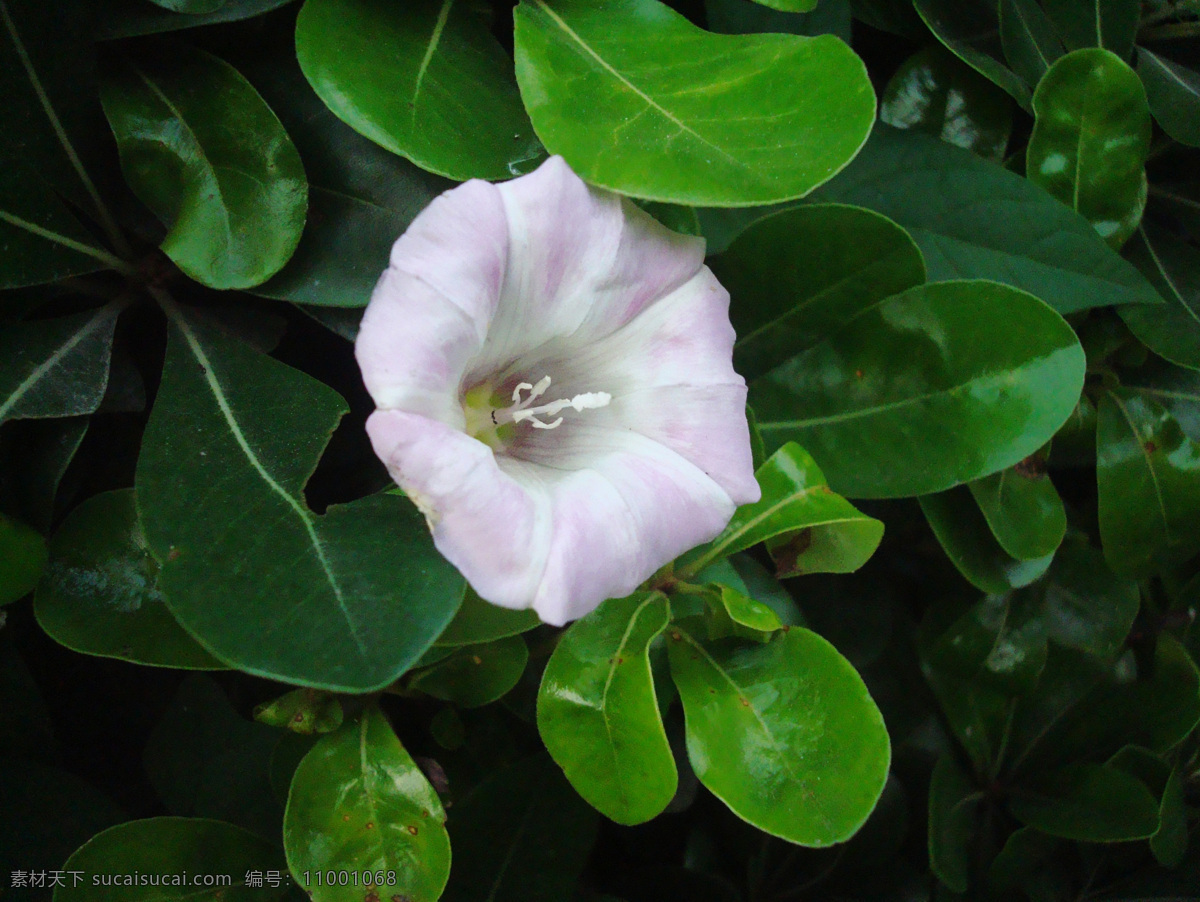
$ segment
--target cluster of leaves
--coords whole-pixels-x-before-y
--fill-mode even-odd
[[[0,288],[0,698],[0,875],[13,899],[49,897],[48,869],[86,874],[53,889],[55,900],[199,898],[474,900],[780,900],[806,898],[1178,898],[1200,884],[1200,849],[1188,839],[1200,798],[1200,645],[1193,622],[1200,592],[1200,141],[1200,5],[1190,0],[679,0],[521,0],[519,4],[434,0],[0,0]],[[420,515],[388,486],[361,430],[368,409],[348,343],[391,242],[436,194],[463,178],[504,179],[533,169],[552,152],[591,183],[632,196],[673,229],[705,236],[738,333],[734,365],[749,381],[760,502],[741,508],[723,534],[563,631],[481,602],[434,549]],[[229,887],[96,886],[92,874],[231,874]]]

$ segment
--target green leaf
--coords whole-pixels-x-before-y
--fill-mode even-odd
[[[1035,454],[1018,464],[990,476],[968,483],[969,488],[999,545],[1006,553],[1019,560],[1033,560],[1054,553],[1065,535],[1067,522],[1064,505],[1053,483],[1046,474],[1044,461]]]
[[[36,595],[34,610],[40,626],[60,644],[79,652],[154,666],[207,670],[225,668],[180,627],[164,604],[158,578],[159,566],[150,553],[137,516],[133,490],[125,489],[95,495],[76,508],[55,533],[50,545],[51,563]]]
[[[284,843],[289,867],[298,885],[316,902],[360,902],[368,891],[399,893],[414,902],[435,902],[441,894],[450,871],[450,843],[444,826],[446,817],[437,794],[394,734],[383,713],[373,704],[355,721],[320,740],[300,763],[292,780],[284,822]],[[361,874],[383,872],[385,879],[371,885],[332,885],[332,881],[306,883],[303,875],[328,869],[356,871]]]
[[[770,607],[733,588],[723,585],[713,585],[704,596],[709,603],[710,615],[708,622],[710,639],[724,638],[731,635],[766,643],[783,625],[778,614]]]
[[[278,732],[264,725],[247,720],[236,712],[218,684],[209,676],[194,674],[185,679],[148,740],[144,756],[146,773],[159,796],[172,814],[211,818],[231,822],[265,836],[278,836],[283,811],[270,786],[270,765],[278,740]]]
[[[864,564],[878,546],[883,534],[883,523],[862,514],[843,498],[833,493],[812,457],[802,447],[787,441],[755,473],[763,494],[759,501],[738,508],[726,529],[688,561],[680,572],[685,576],[694,574],[715,561],[769,539],[785,537],[773,551],[781,575],[820,572],[852,572]]]
[[[221,8],[228,0],[149,0],[155,4],[169,11],[190,15],[204,15],[215,11]]]
[[[1145,91],[1135,72],[1117,56],[1103,49],[1076,50],[1054,63],[1037,87],[1034,97],[1035,124],[1027,147],[1026,164],[1027,177],[1089,220],[1111,247],[1119,248],[1138,226],[1147,200],[1145,165],[1153,129]]]
[[[163,377],[143,442],[136,478],[138,508],[149,547],[162,566],[159,579],[171,612],[218,657],[248,672],[333,691],[366,691],[388,685],[416,661],[453,617],[464,587],[460,576],[434,549],[422,517],[405,498],[382,494],[331,507],[320,517],[307,508],[302,489],[344,408],[341,398],[326,386],[249,348],[171,306],[172,325]],[[230,591],[229,573],[238,573],[237,591]]]
[[[1126,306],[1118,309],[1121,318],[1138,339],[1159,355],[1181,366],[1200,369],[1200,251],[1173,236],[1165,229],[1152,223],[1143,223],[1130,243],[1130,258],[1158,290],[1167,304]]]
[[[1083,48],[1104,48],[1127,60],[1133,47],[1141,12],[1141,0],[1044,0],[1045,11],[1061,33],[1068,48],[1073,50]]]
[[[284,870],[278,849],[266,840],[240,827],[214,820],[173,817],[156,817],[124,823],[99,833],[74,852],[62,868],[88,875],[114,875],[113,885],[97,887],[92,880],[68,881],[54,891],[55,902],[234,902],[274,902],[289,890],[285,881],[277,888],[247,885],[246,876],[250,871]],[[164,886],[139,883],[140,875],[169,875],[172,882]],[[210,887],[204,879],[198,885],[192,882],[197,876],[210,877],[216,878]]]
[[[514,688],[520,680],[528,660],[528,649],[521,636],[512,636],[483,643],[458,647],[448,656],[414,675],[409,687],[465,708],[479,707],[498,700]]]
[[[764,645],[743,646],[729,642],[707,645],[679,625],[669,630],[670,667],[685,709],[688,755],[699,780],[742,818],[763,831],[801,845],[822,847],[843,841],[855,833],[873,809],[885,783],[890,757],[888,736],[881,716],[857,672],[828,642],[808,630],[793,627]]]
[[[750,384],[750,397],[768,450],[793,440],[807,449],[829,478],[831,488],[849,497],[900,497],[932,493],[1012,466],[1042,446],[1072,413],[1083,384],[1085,357],[1071,328],[1048,306],[1019,290],[987,281],[962,281],[921,286],[877,302],[819,344]]]
[[[999,10],[1000,34],[1004,54],[1011,67],[1027,84],[1036,86],[1050,66],[1066,52],[1056,30],[1036,0],[1001,0]]]
[[[571,898],[595,840],[598,817],[576,793],[548,756],[538,755],[501,770],[495,770],[465,798],[454,806],[450,828],[456,861],[442,902],[559,902]]]
[[[929,29],[940,42],[964,62],[1006,92],[1024,108],[1029,109],[1030,95],[1027,85],[999,61],[1002,51],[1000,40],[997,4],[994,0],[913,0],[913,5]]]
[[[785,33],[813,36],[830,33],[850,44],[852,18],[850,4],[845,0],[822,0],[810,7],[812,11],[804,13],[780,12],[746,0],[704,0],[706,27],[709,31],[722,34]]]
[[[228,0],[209,13],[192,15],[175,13],[163,8],[157,8],[141,0],[106,0],[102,13],[102,21],[98,24],[97,37],[101,40],[105,40],[186,29],[207,25],[237,21],[261,15],[289,3],[294,0]]]
[[[418,0],[397,4],[382,0],[306,0],[297,22],[296,48],[301,68],[318,95],[340,119],[373,141],[432,172],[457,180],[473,178],[504,179],[531,169],[544,155],[514,84],[511,61],[491,33],[487,15],[471,3],[452,0]]]
[[[957,893],[967,893],[970,864],[971,844],[978,830],[977,811],[984,795],[977,791],[968,774],[964,772],[951,755],[944,753],[937,761],[933,771],[928,800],[928,844],[931,869],[941,882]]]
[[[253,88],[232,66],[205,52],[176,44],[168,51],[122,64],[102,85],[101,99],[120,151],[122,167],[131,188],[169,229],[160,247],[187,275],[215,289],[244,288],[259,284],[279,270],[295,250],[303,228],[307,204],[307,184],[300,158],[278,119]]]
[[[532,609],[509,609],[484,601],[468,586],[463,597],[463,601],[454,618],[436,640],[438,646],[460,646],[488,642],[526,632],[539,625],[541,621]]]
[[[988,159],[1002,162],[1012,126],[1012,106],[1009,98],[990,81],[938,46],[923,49],[907,59],[889,80],[880,105],[879,121],[901,129],[918,129]]]
[[[862,62],[842,41],[830,36],[808,38],[792,35],[711,35],[656,0],[556,0],[522,0],[516,11],[516,75],[536,130],[551,152],[561,154],[579,175],[591,183],[639,197],[694,205],[745,206],[801,197],[845,166],[866,140],[874,117],[874,96]],[[588,97],[588,116],[579,117],[579,98]]]
[[[1137,72],[1143,83],[1154,118],[1169,136],[1182,143],[1195,147],[1200,146],[1200,74],[1157,55],[1144,48],[1138,47]]]
[[[883,31],[906,37],[920,37],[926,32],[925,27],[909,0],[849,0],[855,18]]]
[[[537,719],[539,731],[548,751],[583,798],[609,818],[622,824],[639,824],[660,814],[677,791],[677,773],[659,711],[649,660],[649,645],[669,623],[670,609],[663,594],[651,591],[608,601],[567,630],[547,664],[538,696]]]
[[[1147,398],[1157,402],[1174,417],[1186,435],[1200,443],[1200,371],[1176,367],[1166,363],[1151,363],[1125,376],[1128,387],[1136,390]]]
[[[862,208],[831,204],[807,206],[781,211],[752,223],[727,249],[708,263],[731,297],[730,317],[738,337],[734,350],[734,368],[748,379],[756,378],[800,352],[810,348],[874,302],[925,282],[925,271],[921,253],[907,233],[885,217]]]
[[[93,413],[98,407],[106,390],[114,327],[121,306],[111,304],[93,311],[49,320],[37,320],[6,326],[0,333],[0,423],[10,419],[63,417]]]
[[[884,214],[907,230],[922,250],[931,281],[961,278],[985,278],[1007,283],[1045,299],[1060,313],[1116,304],[1157,302],[1157,294],[1136,269],[1105,244],[1088,222],[1021,177],[958,148],[913,131],[899,131],[880,124],[860,155],[840,176],[817,192],[814,199],[863,205]]]
[[[804,13],[809,12],[816,8],[817,4],[817,0],[755,0],[755,2],[772,9],[784,12],[793,13]]]
[[[1173,768],[1165,759],[1137,746],[1126,746],[1106,763],[1142,781],[1158,800],[1159,828],[1150,839],[1150,848],[1158,862],[1168,868],[1177,868],[1186,855],[1188,840],[1186,807],[1183,794],[1183,783],[1178,765]]]
[[[1017,819],[1050,835],[1088,842],[1118,842],[1151,837],[1159,828],[1158,803],[1141,781],[1114,767],[1080,762],[1049,773],[1012,790],[1009,797],[1009,809]]]
[[[1047,636],[1059,645],[1106,658],[1114,658],[1123,647],[1140,609],[1140,592],[1136,581],[1118,576],[1109,569],[1101,552],[1078,537],[1070,537],[1060,548],[1045,580],[1027,590],[1038,597]]]
[[[44,538],[36,531],[27,525],[0,512],[0,607],[21,599],[35,588],[47,563],[47,550]]]
[[[341,704],[336,696],[319,690],[305,689],[295,689],[276,699],[256,706],[253,713],[255,721],[271,726],[284,728],[301,735],[322,734],[332,732],[342,725],[344,714]]]
[[[1113,570],[1120,574],[1148,575],[1163,565],[1184,560],[1200,548],[1200,534],[1195,527],[1200,520],[1200,444],[1184,433],[1176,418],[1154,398],[1136,391],[1118,389],[1104,393],[1099,403],[1097,437],[1097,475],[1100,532],[1106,557]]]

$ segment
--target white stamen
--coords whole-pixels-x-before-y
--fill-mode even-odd
[[[582,393],[569,399],[561,399],[534,407],[529,406],[532,402],[543,395],[551,383],[551,378],[547,375],[535,384],[524,382],[518,384],[512,394],[514,404],[505,410],[493,412],[492,417],[494,423],[512,422],[516,423],[527,421],[536,429],[554,429],[564,421],[561,416],[548,424],[538,417],[552,416],[569,407],[577,411],[602,408],[611,402],[612,396],[606,392],[592,392]],[[521,394],[526,391],[530,393],[523,400]]]

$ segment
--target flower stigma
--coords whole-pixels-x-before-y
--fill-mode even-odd
[[[487,385],[478,386],[463,394],[463,407],[468,433],[495,450],[501,449],[515,437],[513,428],[516,424],[527,423],[534,429],[551,430],[560,426],[565,419],[560,412],[569,409],[579,412],[607,407],[613,398],[609,392],[587,392],[535,406],[530,406],[545,394],[553,379],[546,374],[537,383],[521,382],[512,391],[510,405],[504,406],[502,396]],[[557,417],[548,423],[542,417]]]

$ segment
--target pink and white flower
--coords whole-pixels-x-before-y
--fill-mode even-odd
[[[437,198],[398,240],[361,324],[355,352],[376,409],[366,426],[374,448],[395,480],[426,515],[436,545],[486,601],[511,608],[534,608],[545,622],[559,625],[586,614],[606,598],[627,595],[669,560],[720,533],[738,505],[758,500],[745,413],[746,383],[733,371],[729,296],[703,264],[704,240],[673,233],[624,198],[588,186],[555,156],[533,173],[496,186],[474,179]]]

